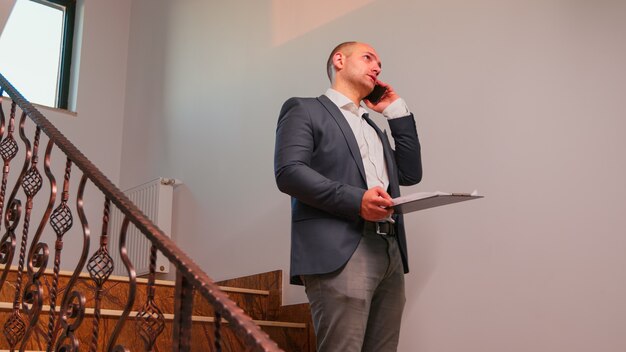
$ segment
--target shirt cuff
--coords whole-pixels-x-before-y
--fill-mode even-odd
[[[410,114],[408,107],[404,100],[402,98],[398,98],[392,103],[384,109],[382,113],[385,118],[389,120],[390,119],[394,119],[406,116]]]

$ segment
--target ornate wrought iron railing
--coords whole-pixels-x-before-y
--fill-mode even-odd
[[[171,329],[172,351],[189,351],[191,347],[191,322],[194,290],[211,304],[215,313],[212,342],[214,350],[221,351],[221,325],[223,320],[241,338],[248,351],[280,351],[277,345],[167,236],[156,226],[95,166],[52,124],[0,74],[0,154],[3,164],[0,192],[0,263],[3,267],[0,277],[0,291],[12,290],[12,304],[4,315],[3,332],[9,350],[33,349],[29,338],[35,333],[45,336],[45,346],[38,346],[48,351],[106,350],[119,352],[134,349],[117,340],[122,330],[133,329],[143,339],[145,351],[154,351],[156,341],[166,328],[161,306],[157,307],[155,299],[155,255],[160,250],[176,268],[176,285],[174,301],[174,320]],[[128,273],[128,289],[123,311],[109,337],[102,336],[103,330],[101,314],[102,291],[113,270],[113,262],[109,253],[108,235],[110,231],[120,231],[119,251]],[[129,223],[135,226],[151,243],[151,263],[143,306],[131,315],[138,289],[136,274],[132,263],[127,255],[126,239]],[[102,206],[101,202],[87,202],[85,189],[88,184],[96,185],[104,202],[101,218],[102,228],[99,247],[90,255],[90,227],[85,205]],[[64,244],[69,242],[82,248],[72,275],[60,291],[59,276]],[[79,274],[86,268],[91,278],[90,302],[94,307],[90,319],[86,319],[86,292],[80,290],[77,285]],[[117,207],[125,217],[120,229],[109,229],[108,221],[111,207]],[[66,162],[62,173],[62,188],[59,197],[53,163],[53,153],[56,164],[60,160]],[[50,246],[41,239],[48,237],[54,241],[52,275],[45,276],[50,254]],[[76,331],[91,323],[90,343],[80,342]],[[69,233],[74,226],[74,214],[78,215],[82,229]],[[2,101],[2,91],[9,95],[11,103]],[[9,273],[16,257],[17,269],[14,275]],[[24,161],[20,170],[16,165],[22,157]],[[75,197],[75,212],[72,211],[72,197]],[[74,179],[79,179],[78,185],[71,185]],[[43,194],[42,189],[49,189],[49,195]],[[77,233],[74,238],[65,237]]]

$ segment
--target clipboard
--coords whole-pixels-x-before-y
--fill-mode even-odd
[[[483,198],[485,196],[480,196],[477,191],[470,193],[447,193],[438,191],[436,192],[421,192],[391,199],[394,203],[394,212],[403,214],[450,204]]]

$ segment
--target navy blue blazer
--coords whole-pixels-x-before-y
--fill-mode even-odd
[[[274,165],[276,182],[279,189],[292,197],[291,256],[290,283],[301,284],[300,275],[331,273],[345,265],[359,244],[363,231],[364,221],[359,215],[362,197],[367,189],[364,167],[356,139],[347,121],[337,106],[326,95],[315,98],[291,98],[284,103],[277,124]],[[392,149],[387,136],[375,124],[368,121],[374,128],[382,141],[390,183],[387,192],[393,197],[400,196],[400,185],[412,185],[421,181],[422,173],[420,146],[413,115],[388,121],[396,149]],[[409,271],[406,240],[402,214],[394,214],[398,241],[405,273]]]

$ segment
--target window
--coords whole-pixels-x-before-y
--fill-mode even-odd
[[[53,107],[68,109],[69,88],[75,11],[75,0],[17,0],[0,36],[0,72],[31,102]]]

